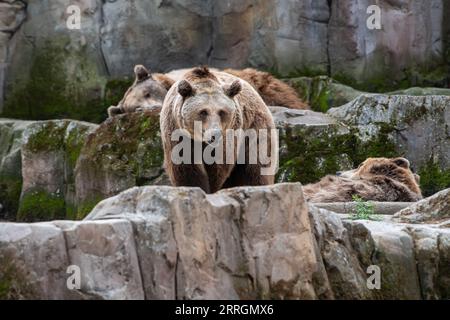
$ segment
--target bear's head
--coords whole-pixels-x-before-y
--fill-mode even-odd
[[[207,67],[200,67],[194,69],[185,75],[184,79],[178,83],[177,91],[182,100],[180,126],[188,132],[194,140],[201,141],[209,144],[212,143],[225,135],[227,129],[237,129],[233,126],[241,119],[237,102],[234,98],[242,89],[240,80],[236,80],[229,84],[223,85]],[[199,126],[201,123],[201,130],[194,130]]]
[[[419,184],[420,177],[417,174],[413,173],[410,167],[410,162],[406,159],[402,157],[396,158],[368,158],[356,169],[343,172],[339,174],[341,177],[353,179],[370,179],[375,176],[385,176],[403,184],[410,190],[415,193],[421,198],[422,196]]]
[[[143,65],[137,65],[134,67],[135,79],[133,84],[126,92],[123,99],[119,104],[123,112],[133,112],[137,110],[150,109],[160,109],[167,93],[174,81],[167,77],[161,74],[152,75]]]

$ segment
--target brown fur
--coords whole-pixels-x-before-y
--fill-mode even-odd
[[[360,165],[358,169],[348,171],[343,173],[339,176],[333,176],[329,175],[323,178],[317,183],[305,185],[303,189],[306,200],[313,202],[343,202],[352,201],[355,194],[364,200],[410,202],[422,199],[422,195],[418,183],[419,177],[411,171],[408,160],[403,158],[369,158]]]
[[[210,70],[203,67],[192,69],[185,69],[175,70],[167,74],[155,73],[151,74],[143,65],[137,65],[134,70],[136,79],[132,86],[126,92],[123,98],[117,106],[111,106],[108,111],[110,117],[119,114],[129,112],[141,111],[145,109],[157,109],[161,107],[165,96],[172,85],[183,77],[183,75],[190,71],[195,70],[199,76],[206,75],[205,70]],[[309,109],[308,105],[301,101],[294,89],[282,81],[277,79],[268,73],[249,68],[243,70],[227,69],[224,72],[228,73],[244,80],[251,84],[260,95],[266,104],[270,106],[281,106],[294,109]],[[220,70],[212,69],[215,73]]]
[[[260,71],[251,68],[247,68],[243,70],[225,69],[224,71],[245,80],[255,88],[268,106],[280,106],[293,109],[309,109],[309,106],[301,100],[295,90],[287,84],[271,75],[270,73]]]
[[[202,120],[204,126],[208,131],[214,124],[222,133],[229,129],[274,129],[275,127],[270,111],[253,87],[246,82],[232,75],[203,68],[189,72],[169,90],[161,111],[160,120],[165,159],[165,167],[173,186],[197,186],[209,193],[215,192],[222,188],[246,185],[265,185],[274,183],[274,175],[260,175],[261,164],[216,164],[208,165],[203,162],[199,164],[174,164],[171,159],[172,150],[179,141],[171,141],[171,136],[175,129],[183,129],[189,132],[193,130],[191,123],[204,111],[208,110],[208,117]],[[196,137],[197,141],[201,142],[205,148],[205,139]],[[235,156],[239,147],[235,140],[234,149]],[[273,161],[278,161],[278,155],[274,154]],[[217,117],[225,111],[227,116]],[[259,141],[250,141],[249,143],[259,143]],[[269,130],[269,142],[271,132]],[[270,142],[267,147],[270,149]],[[195,140],[191,140],[192,145]]]

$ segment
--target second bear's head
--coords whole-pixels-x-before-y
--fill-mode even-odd
[[[242,87],[241,82],[238,78],[230,83],[224,84],[206,67],[201,67],[194,69],[185,75],[183,80],[178,83],[177,91],[183,100],[181,109],[182,127],[190,133],[191,137],[198,141],[202,141],[209,144],[216,141],[225,135],[227,129],[235,129],[236,121],[240,121],[240,116],[238,103],[235,98],[241,91]],[[201,130],[198,129],[201,123]]]

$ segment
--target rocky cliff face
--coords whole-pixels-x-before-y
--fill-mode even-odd
[[[310,206],[303,200],[301,184],[281,184],[265,187],[247,187],[224,190],[208,196],[198,188],[149,187],[135,187],[102,202],[82,222],[60,221],[31,224],[0,223],[0,298],[21,298],[138,299],[422,299],[448,299],[450,295],[450,233],[447,224],[436,224],[430,220],[424,224],[398,223],[387,217],[382,221],[349,220],[344,216]],[[66,285],[67,269],[70,265],[79,266],[81,274],[81,289],[69,290]],[[368,266],[378,266],[381,271],[381,281],[378,290],[368,286]],[[434,210],[444,212],[445,206],[434,206]]]
[[[0,120],[0,191],[1,217],[11,220],[25,220],[32,221],[59,218],[81,219],[101,200],[115,195],[134,186],[170,184],[162,166],[163,158],[159,126],[159,114],[151,112],[122,115],[108,120],[98,126],[84,122],[64,120],[40,121]],[[405,156],[410,160],[414,170],[421,175],[420,185],[426,197],[450,186],[449,155],[450,134],[448,130],[450,100],[447,96],[362,95],[342,106],[330,109],[327,114],[312,111],[292,110],[280,107],[270,107],[280,135],[280,165],[277,177],[277,182],[315,182],[325,175],[354,168],[368,157],[388,157]]]
[[[68,117],[82,120],[101,121],[105,110],[117,97],[111,94],[118,87],[122,89],[127,83],[116,79],[131,74],[134,64],[144,64],[156,71],[166,71],[177,68],[207,63],[217,67],[236,67],[251,66],[272,71],[284,76],[324,74],[365,89],[391,91],[395,88],[411,85],[448,86],[448,28],[444,18],[450,14],[450,8],[445,0],[421,1],[380,1],[382,30],[369,30],[366,25],[368,17],[367,8],[372,2],[351,0],[337,1],[286,0],[278,1],[235,0],[223,2],[214,0],[132,1],[77,1],[82,13],[80,30],[69,30],[65,25],[70,14],[65,10],[72,3],[68,0],[49,1],[0,1],[0,90],[5,89],[4,95],[0,94],[4,114],[27,119],[45,119],[57,117]]]

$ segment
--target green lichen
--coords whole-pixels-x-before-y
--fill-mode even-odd
[[[45,123],[29,136],[26,146],[28,149],[34,152],[42,152],[59,150],[63,149],[64,145],[64,137],[65,131],[67,127],[67,123],[57,123],[53,121],[50,121]]]
[[[106,198],[100,195],[92,195],[91,198],[77,205],[76,210],[71,213],[71,217],[72,216],[74,220],[81,220],[85,218],[94,208],[98,203],[104,199]]]
[[[158,167],[162,166],[163,156],[159,126],[159,116],[147,113],[133,113],[113,118],[112,123],[105,123],[97,130],[95,135],[90,135],[83,150],[83,154],[87,156],[94,163],[105,169],[112,169],[136,175],[146,169]]]
[[[355,139],[355,143],[353,152],[351,154],[354,161],[356,165],[360,164],[365,160],[370,157],[395,157],[400,156],[396,144],[392,140],[390,136],[394,130],[392,126],[388,124],[380,123],[379,126],[379,131],[377,135],[371,139],[363,142],[359,139]],[[356,136],[356,132],[352,133]]]
[[[17,221],[25,221],[30,222],[63,219],[65,216],[65,202],[62,196],[63,195],[50,193],[44,190],[29,190],[22,197],[17,215]]]
[[[379,133],[377,136],[364,142],[359,138],[355,129],[351,130],[347,133],[338,133],[337,128],[332,126],[327,129],[301,128],[297,129],[293,128],[288,128],[281,132],[280,137],[280,168],[277,177],[277,182],[300,182],[304,184],[318,181],[324,176],[328,174],[334,174],[338,171],[346,170],[356,167],[369,157],[394,157],[399,156],[396,146],[391,140],[389,136],[393,130],[390,126],[381,125]]]
[[[425,197],[432,195],[437,192],[446,188],[450,188],[450,169],[441,169],[439,165],[430,160],[427,164],[420,168],[419,169],[418,173],[420,177],[420,184],[422,192]]]
[[[344,157],[353,153],[355,142],[354,136],[350,134],[337,134],[334,128],[323,131],[317,131],[312,128],[306,128],[296,129],[288,128],[280,136],[280,145],[286,145],[280,156],[280,169],[277,177],[277,181],[283,181],[309,183],[317,181],[322,177],[328,174],[335,174],[336,171],[342,170],[342,162]]]
[[[8,175],[0,175],[0,202],[3,207],[0,213],[0,217],[3,219],[9,220],[15,217],[18,207],[22,186],[22,181],[21,177],[17,177]]]
[[[63,37],[54,39],[42,46],[35,48],[29,74],[24,78],[16,77],[13,86],[7,95],[5,101],[3,116],[7,117],[23,119],[42,120],[56,118],[68,118],[96,122],[103,121],[106,117],[106,110],[109,106],[105,105],[103,100],[104,88],[106,81],[100,76],[100,72],[90,58],[87,49],[76,50],[66,49],[71,39]]]
[[[161,174],[163,159],[163,153],[159,125],[159,114],[151,112],[136,112],[117,116],[101,124],[94,134],[90,134],[80,153],[83,163],[81,170],[86,170],[94,175],[93,179],[105,180],[110,179],[123,182],[121,188],[151,184],[153,180]],[[86,199],[80,199],[81,203],[77,204],[77,218],[83,218],[101,200],[112,195],[105,191],[105,195],[94,186],[92,191],[88,194]]]
[[[112,79],[107,82],[105,88],[104,106],[108,107],[111,105],[117,105],[119,101],[123,98],[124,94],[127,90],[132,84],[133,82],[134,81],[128,78],[122,78],[120,79]]]

